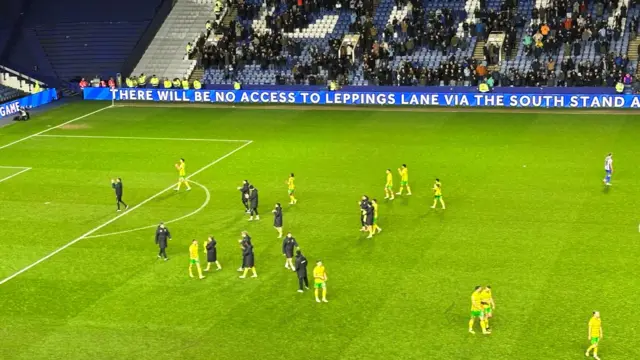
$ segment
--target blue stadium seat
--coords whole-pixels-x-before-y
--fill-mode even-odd
[[[2,60],[11,67],[38,77],[52,77],[67,80],[78,77],[100,76],[107,77],[119,72],[154,17],[159,6],[165,0],[112,0],[100,2],[81,0],[30,0],[27,4],[17,38],[6,48],[8,56]],[[3,24],[4,9],[7,3],[22,3],[22,0],[5,1],[0,7],[0,24]],[[0,25],[0,49],[3,48],[2,25]]]

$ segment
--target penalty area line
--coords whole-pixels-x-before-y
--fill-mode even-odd
[[[193,138],[174,138],[152,137],[138,137],[116,136],[84,135],[66,135],[46,134],[44,135],[38,135],[38,137],[63,138],[74,138],[97,139],[107,139],[130,140],[144,140],[167,141],[182,141],[205,142],[249,142],[250,140],[222,139],[215,139]]]
[[[79,237],[69,242],[29,265],[17,271],[11,275],[1,280],[0,281],[0,285],[2,285],[49,259],[69,247],[88,237],[103,228],[125,216],[168,191],[174,188],[176,184],[171,185],[146,199],[117,216],[99,225],[88,231]],[[189,179],[239,151],[252,143],[252,141],[247,141],[247,142],[224,155],[201,168],[187,177]]]
[[[6,177],[0,179],[0,183],[10,179],[19,175],[23,173],[32,169],[31,167],[22,167],[4,166],[0,166],[0,168],[17,169],[22,169],[22,170],[15,173]]]
[[[4,145],[0,146],[0,150],[11,146],[21,142],[40,135],[50,131],[64,126],[85,118],[92,115],[113,107],[112,104],[108,106],[104,107],[94,111],[81,116],[75,118],[60,124],[46,129],[19,139]]]

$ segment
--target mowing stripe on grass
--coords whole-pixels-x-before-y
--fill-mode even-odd
[[[190,182],[200,187],[204,190],[206,195],[206,199],[200,207],[193,211],[187,214],[177,218],[167,221],[162,222],[167,225],[187,218],[192,216],[198,213],[206,207],[210,201],[211,196],[209,190],[203,185],[194,181]],[[129,233],[142,230],[155,228],[159,225],[156,224],[147,226],[114,232],[103,234],[99,234],[95,235],[85,236],[86,239],[93,238],[103,237],[122,234]]]
[[[172,185],[155,194],[129,209],[128,211],[121,214],[90,230],[79,237],[62,246],[40,259],[16,272],[4,279],[0,281],[0,285],[5,283],[24,273],[34,267],[59,253],[65,249],[82,240],[117,220],[156,198],[166,192],[174,188],[177,184],[172,184]],[[193,173],[186,178],[188,179],[200,173],[237,152],[252,143],[252,141],[247,141],[247,142],[231,151],[208,164]],[[37,134],[30,136],[31,138]]]
[[[20,169],[22,169],[22,170],[18,172],[4,178],[0,179],[0,182],[2,182],[10,179],[23,173],[32,169],[33,168],[27,167],[20,167],[4,166],[0,166],[0,168]]]
[[[174,103],[148,103],[140,102],[117,105],[113,106],[118,107],[161,108],[208,108],[242,110],[259,110],[325,111],[370,111],[393,112],[458,113],[503,113],[565,115],[573,114],[578,115],[624,115],[637,114],[637,109],[573,108],[554,108],[494,107],[460,107],[438,106],[407,106],[385,105],[349,105],[329,104],[319,105],[304,104],[248,103],[186,103],[182,102]]]
[[[99,109],[81,116],[60,124],[46,129],[36,133],[14,141],[10,143],[0,146],[0,150],[11,146],[39,135],[43,134],[49,131],[56,129],[87,117],[102,111],[114,107],[111,105]]]
[[[45,135],[36,135],[39,137],[64,138],[75,138],[98,139],[111,139],[134,140],[144,140],[177,141],[184,141],[207,142],[249,142],[249,140],[225,139],[212,139],[190,138],[171,138],[149,137],[135,137],[119,136],[79,135],[65,135],[47,134]]]

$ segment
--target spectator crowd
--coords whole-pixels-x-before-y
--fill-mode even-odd
[[[225,79],[235,81],[240,78],[239,73],[249,65],[275,73],[277,84],[325,84],[331,81],[347,86],[359,72],[370,85],[477,86],[482,83],[493,86],[612,86],[618,82],[633,83],[634,68],[625,54],[614,52],[615,44],[623,40],[626,18],[632,40],[636,35],[640,20],[635,16],[627,18],[629,9],[618,0],[550,0],[547,7],[533,8],[530,14],[519,14],[517,0],[505,0],[498,10],[490,9],[484,0],[479,0],[479,7],[471,14],[455,12],[450,9],[425,9],[423,0],[395,0],[398,8],[407,7],[406,17],[393,19],[381,29],[374,24],[374,0],[267,0],[264,4],[235,0],[238,16],[225,25],[222,21],[206,22],[201,37],[186,46],[187,57],[196,60],[199,68],[221,70]],[[349,18],[349,32],[359,35],[358,43],[349,45],[346,50],[341,38],[331,36],[322,43],[282,35],[308,27],[317,11],[340,9],[347,11]],[[502,44],[488,44],[484,47],[482,60],[465,55],[476,39],[483,42],[494,30],[505,34]],[[424,50],[437,56],[439,64],[431,67],[411,56]],[[265,14],[265,28],[258,29],[245,25]],[[185,79],[167,79],[173,85],[182,89]],[[410,60],[396,61],[401,56],[408,56]],[[610,15],[614,21],[607,22]]]

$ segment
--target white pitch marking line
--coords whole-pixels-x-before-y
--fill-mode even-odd
[[[0,168],[13,169],[31,169],[30,167],[16,166],[0,166]]]
[[[0,179],[0,182],[3,182],[21,174],[32,169],[33,168],[27,167],[2,167],[5,168],[20,168],[24,169],[20,171],[4,178]]]
[[[167,225],[185,219],[194,215],[198,213],[206,207],[210,201],[211,196],[209,190],[203,185],[192,180],[191,183],[195,184],[202,188],[205,192],[206,198],[203,204],[197,209],[188,214],[185,215],[178,218],[163,222]],[[84,239],[103,237],[128,233],[157,227],[157,225],[150,225],[148,226],[142,227],[110,233],[87,236]]]
[[[58,125],[54,126],[33,134],[4,145],[0,146],[0,150],[11,146],[21,142],[42,134],[69,124],[87,117],[112,107],[110,104],[109,106],[101,108],[95,111],[86,114],[68,121]]]
[[[223,139],[211,139],[189,138],[167,138],[145,137],[137,137],[115,136],[72,135],[65,135],[47,134],[45,135],[38,135],[38,137],[65,138],[75,138],[98,139],[114,139],[131,140],[135,140],[176,141],[191,141],[214,142],[247,142],[250,140]]]
[[[136,209],[149,202],[166,192],[173,189],[177,185],[172,183],[172,185],[144,200],[127,211],[113,218],[94,228],[77,238],[62,246],[40,259],[16,272],[4,279],[0,281],[0,285],[1,285],[24,273],[34,267],[54,256],[67,248],[82,240],[124,216],[130,213]],[[188,179],[198,174],[242,149],[253,142],[249,141],[201,168],[187,177]]]

